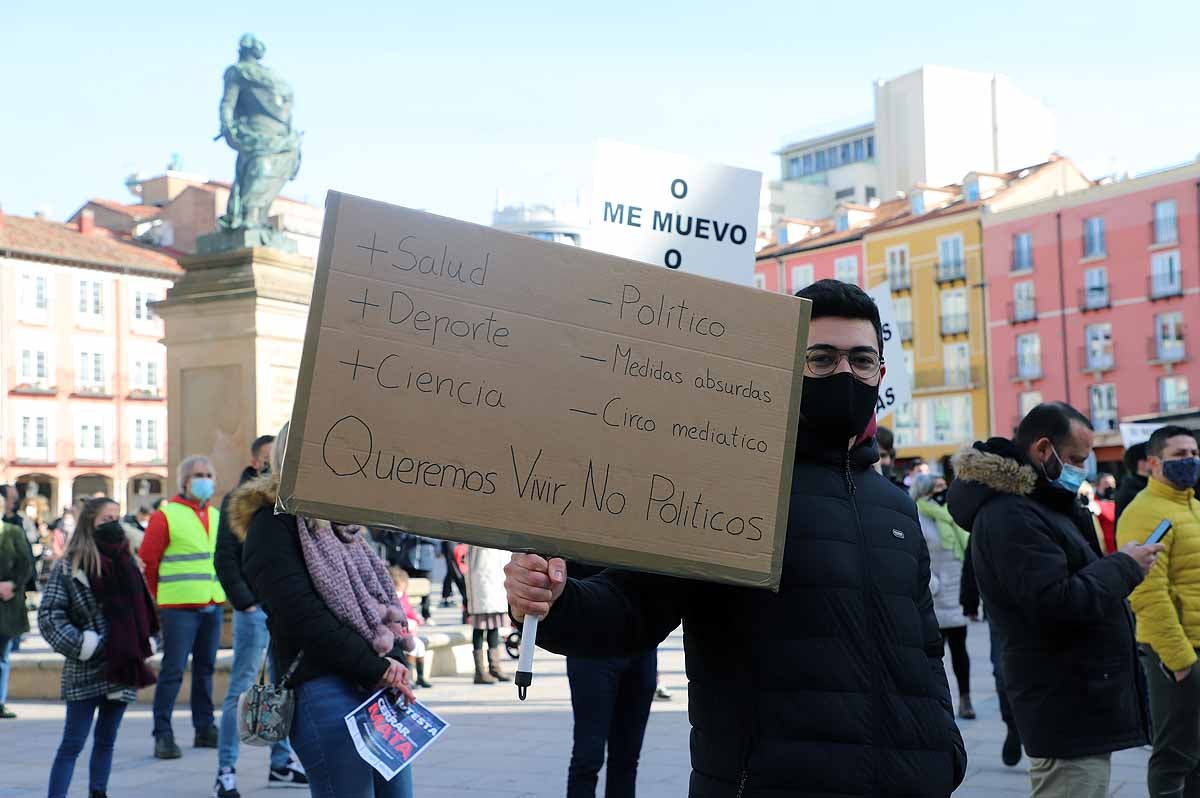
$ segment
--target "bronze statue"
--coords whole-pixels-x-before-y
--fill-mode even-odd
[[[237,152],[236,173],[225,215],[219,219],[220,230],[238,234],[239,244],[244,246],[259,245],[294,250],[294,244],[271,226],[268,220],[269,209],[286,182],[294,178],[300,167],[300,134],[292,128],[293,91],[289,84],[261,62],[266,49],[264,44],[251,33],[240,38],[238,63],[228,68],[224,75],[224,91],[220,106],[221,131],[217,138],[222,138]]]

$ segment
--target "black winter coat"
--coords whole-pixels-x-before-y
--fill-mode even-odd
[[[269,478],[262,478],[243,485],[231,494],[229,504],[230,524],[235,534],[244,535],[243,566],[245,577],[267,613],[272,653],[279,673],[283,674],[302,650],[304,656],[291,684],[298,684],[325,675],[337,675],[368,690],[377,686],[389,665],[359,633],[336,616],[317,592],[306,567],[294,515],[273,514],[278,484]],[[393,651],[393,655],[403,660],[403,652]]]
[[[570,579],[561,598],[539,628],[538,643],[549,651],[580,656],[632,655],[656,646],[683,620],[691,725],[691,798],[826,798],[830,796],[922,796],[946,798],[962,780],[967,758],[953,715],[942,658],[942,642],[929,589],[929,557],[913,503],[870,467],[879,457],[873,440],[849,452],[817,449],[802,430],[798,450],[812,455],[795,466],[780,592],[696,582],[611,569],[584,580]]]
[[[1115,518],[1119,519],[1125,509],[1148,484],[1148,478],[1135,474],[1128,474],[1120,481],[1115,497]]]
[[[232,533],[226,513],[232,492],[224,497],[220,509],[216,547],[214,557],[214,566],[219,580],[230,602],[236,610],[243,611],[257,604],[257,600],[242,571],[242,540]],[[258,477],[258,471],[248,466],[242,473],[239,480],[239,487],[249,481]]]
[[[1071,495],[1048,485],[1009,441],[995,438],[956,457],[957,479],[951,486],[948,505],[957,524],[971,531],[972,566],[991,622],[998,625],[1006,641],[1002,664],[1009,699],[1022,742],[1032,758],[1071,758],[1098,755],[1145,744],[1148,736],[1147,697],[1139,669],[1133,619],[1125,599],[1144,578],[1140,567],[1130,556],[1120,553],[1101,558],[1090,518]]]

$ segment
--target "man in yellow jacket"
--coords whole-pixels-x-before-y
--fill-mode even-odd
[[[1130,503],[1118,522],[1118,545],[1144,541],[1164,518],[1172,523],[1172,530],[1163,541],[1165,548],[1152,570],[1130,598],[1137,621],[1137,640],[1143,644],[1154,727],[1153,753],[1149,761],[1148,782],[1150,798],[1166,797],[1189,798],[1200,794],[1200,668],[1197,664],[1197,650],[1200,646],[1200,505],[1192,488],[1200,478],[1200,448],[1191,430],[1169,425],[1156,431],[1147,445],[1152,474],[1146,488]]]

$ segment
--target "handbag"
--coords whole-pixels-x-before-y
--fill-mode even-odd
[[[295,709],[295,697],[290,685],[290,680],[299,666],[303,655],[302,650],[296,657],[282,678],[274,684],[266,683],[267,657],[260,669],[257,683],[253,685],[240,697],[238,707],[238,732],[240,741],[249,745],[266,746],[281,742],[289,736]]]

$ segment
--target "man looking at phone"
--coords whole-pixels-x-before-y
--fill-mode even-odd
[[[983,601],[1004,640],[1002,675],[1020,737],[1031,760],[1032,795],[1036,798],[1108,798],[1112,752],[1147,743],[1145,688],[1138,667],[1133,618],[1124,600],[1143,579],[1162,547],[1132,543],[1114,555],[1103,557],[1089,513],[1076,502],[1095,437],[1088,419],[1069,405],[1053,401],[1035,407],[1020,423],[1014,441],[992,437],[955,457],[956,478],[949,491],[948,507],[957,524],[971,531],[972,560]]]
[[[1197,650],[1200,646],[1200,505],[1192,489],[1200,476],[1200,448],[1190,429],[1168,425],[1154,432],[1147,446],[1151,472],[1149,484],[1128,507],[1118,523],[1118,543],[1146,540],[1165,520],[1172,525],[1162,542],[1166,546],[1144,582],[1132,593],[1131,601],[1137,620],[1137,640],[1143,645],[1154,728],[1153,751],[1147,772],[1150,797],[1168,796],[1184,798],[1200,795],[1200,678],[1197,674]]]

